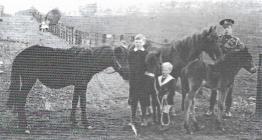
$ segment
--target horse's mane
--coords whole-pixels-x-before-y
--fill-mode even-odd
[[[198,47],[197,45],[201,44],[198,41],[202,39],[204,35],[205,36],[208,32],[208,31],[209,30],[205,29],[200,33],[194,33],[194,34],[190,36],[186,36],[186,37],[181,39],[181,40],[176,41],[172,41],[172,45],[173,43],[172,47],[175,47],[178,51],[183,52],[188,52],[186,51],[181,51],[184,50],[189,50],[191,48]]]
[[[99,47],[95,47],[92,49],[92,53],[94,57],[98,57],[108,55],[108,53],[113,52],[113,50],[111,46],[101,46]]]
[[[208,33],[208,29],[204,29],[202,32],[198,33],[194,33],[193,35],[187,36],[179,40],[174,40],[170,42],[172,43],[165,45],[165,47],[162,51],[167,54],[172,52],[174,50],[178,52],[179,52],[180,56],[186,60],[185,56],[186,57],[189,56],[190,50],[190,49],[194,48],[201,47],[199,41],[203,39],[204,36]],[[167,56],[169,56],[168,54]]]

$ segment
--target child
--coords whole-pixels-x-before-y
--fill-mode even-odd
[[[175,78],[170,75],[173,69],[173,65],[169,62],[166,62],[162,64],[162,75],[158,76],[157,78],[156,87],[158,91],[158,101],[160,105],[161,111],[161,116],[160,120],[162,125],[165,126],[169,125],[170,121],[170,117],[169,113],[171,109],[171,106],[174,105],[173,99],[175,92]]]

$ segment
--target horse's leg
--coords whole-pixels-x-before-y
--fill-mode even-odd
[[[27,128],[28,124],[27,123],[26,113],[25,109],[26,99],[28,94],[32,87],[35,82],[35,80],[29,78],[25,80],[22,77],[22,81],[21,92],[17,94],[16,101],[17,101],[16,108],[18,114],[19,124],[19,128],[26,133],[30,133],[29,129],[28,131]]]
[[[151,97],[152,97],[152,105],[153,115],[153,119],[154,123],[157,123],[157,115],[156,117],[157,113],[156,111],[158,110],[156,110],[157,106],[158,102],[157,104],[156,93],[153,93]]]
[[[196,118],[195,105],[195,98],[193,98],[192,103],[192,109],[191,107],[192,115],[193,123],[196,131],[199,131],[200,129],[199,125]],[[198,92],[199,91],[195,92],[198,93]],[[201,89],[200,88],[200,90],[201,90]]]
[[[142,122],[141,125],[144,126],[146,126],[147,125],[146,120],[146,110],[147,106],[142,103],[141,104],[141,100],[140,103],[142,114],[142,120],[141,118]]]
[[[206,115],[210,115],[214,114],[214,107],[216,103],[217,91],[216,90],[212,90],[211,93],[210,100],[210,104],[208,112],[207,111]]]
[[[80,96],[80,100],[81,114],[81,120],[84,126],[87,128],[91,127],[87,120],[86,111],[86,85],[77,85],[75,91],[76,93],[77,91]]]
[[[181,110],[184,111],[185,107],[184,109],[185,102],[185,98],[188,91],[188,87],[189,89],[188,85],[189,87],[188,82],[185,77],[185,75],[182,71],[181,77],[181,81],[182,91],[182,97]]]
[[[153,116],[153,122],[156,123],[157,123],[156,118],[157,120],[156,115],[156,105],[154,104],[152,104]]]
[[[72,108],[71,113],[70,120],[74,126],[76,123],[77,123],[75,115],[78,102],[79,98],[79,94],[77,91],[76,93],[74,89],[74,91],[72,103]]]
[[[192,103],[192,95],[190,95],[190,92],[185,98],[185,111],[184,109],[185,117],[184,127],[189,135],[190,134],[192,133],[190,129],[189,121],[190,117],[190,110]]]
[[[184,111],[185,107],[184,109],[185,101],[186,93],[182,92],[182,97],[181,110]]]
[[[11,84],[9,90],[9,95],[7,103],[7,106],[10,110],[11,109],[14,107],[14,109],[16,109],[14,105],[15,105],[15,100],[17,96],[18,92],[19,94],[20,86],[20,82],[18,81],[11,81]],[[16,112],[15,110],[14,112]]]
[[[189,122],[190,112],[190,108],[193,114],[193,118],[194,126],[197,127],[198,127],[198,125],[195,115],[194,101],[196,93],[197,93],[200,87],[202,82],[201,80],[190,79],[188,80],[189,82],[188,81],[189,88],[189,92],[186,98],[185,107],[186,107],[185,110],[185,122],[184,126],[187,131],[187,133],[193,134],[192,133],[190,129]]]
[[[228,89],[227,92],[226,100],[225,104],[226,108],[226,115],[229,117],[231,117],[230,109],[232,104],[232,96],[234,83],[232,83]]]
[[[218,90],[218,119],[217,117],[218,121],[218,128],[222,130],[223,130],[222,123],[222,115],[224,107],[225,99],[226,95],[224,94],[226,94],[225,90]]]
[[[160,104],[158,103],[156,107],[157,111],[157,120],[159,124],[161,121],[161,113]]]

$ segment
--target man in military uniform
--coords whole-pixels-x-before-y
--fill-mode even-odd
[[[222,43],[221,48],[225,56],[226,55],[233,51],[238,51],[246,47],[244,45],[240,40],[240,39],[234,36],[233,37],[232,26],[234,24],[234,20],[230,19],[224,19],[220,21],[220,25],[223,27],[224,31],[224,33],[220,36],[219,37],[219,41]],[[225,116],[227,117],[231,117],[232,115],[230,111],[230,109],[232,102],[232,95],[234,83],[232,83],[229,87],[229,89],[227,95],[225,104],[226,106]],[[212,90],[212,93],[210,99],[210,104],[209,111],[205,114],[209,115],[213,114],[214,108],[216,101],[217,92],[214,90]]]
[[[131,123],[134,123],[136,115],[137,105],[138,107],[138,102],[140,103],[142,114],[142,125],[146,125],[145,122],[146,108],[149,107],[150,103],[150,99],[148,94],[145,89],[144,85],[145,79],[146,78],[144,72],[145,74],[146,69],[145,58],[147,54],[147,50],[150,46],[150,43],[146,41],[145,35],[139,34],[135,36],[135,38],[134,43],[128,48],[130,48],[128,60],[129,64],[130,71],[129,82],[129,96],[128,103],[131,107],[131,114],[132,112],[131,119]]]

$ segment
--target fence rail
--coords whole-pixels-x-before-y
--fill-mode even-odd
[[[108,34],[93,32],[86,32],[75,29],[75,27],[71,27],[63,24],[64,23],[59,23],[55,25],[49,25],[49,32],[65,40],[70,44],[77,45],[88,45],[92,47],[97,45],[101,43],[114,44],[119,42],[122,40],[124,40],[128,42],[132,42],[134,39],[135,33],[127,33],[119,35],[113,34]]]
[[[48,31],[57,36],[63,39],[69,43],[69,44],[76,45],[87,45],[93,47],[103,43],[110,44],[114,45],[112,44],[118,43],[122,40],[124,40],[129,43],[133,41],[136,33],[126,33],[119,35],[114,34],[110,34],[94,32],[86,32],[78,30],[74,27],[68,26],[60,22],[57,24],[51,24],[49,25],[49,29]],[[43,22],[44,16],[40,12],[36,11],[37,12],[32,13],[32,15],[40,24],[42,20]]]

